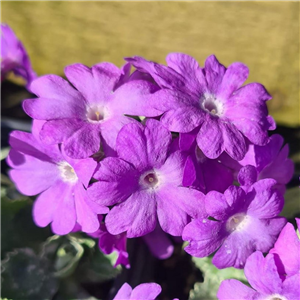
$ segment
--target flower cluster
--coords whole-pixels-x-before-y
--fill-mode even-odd
[[[283,146],[283,138],[279,135],[268,136],[268,131],[275,129],[275,122],[268,113],[266,102],[272,98],[259,82],[243,85],[248,76],[248,67],[238,61],[227,68],[220,63],[214,55],[209,56],[202,67],[190,56],[180,53],[172,53],[167,56],[167,65],[158,64],[139,57],[126,58],[127,63],[121,69],[108,62],[100,63],[90,67],[78,63],[65,68],[66,80],[56,75],[46,75],[33,80],[29,89],[38,97],[23,101],[23,109],[33,120],[32,133],[13,131],[10,137],[11,150],[7,162],[12,168],[9,176],[24,195],[39,195],[35,201],[33,211],[34,222],[41,228],[50,224],[53,232],[61,235],[80,230],[98,239],[100,249],[105,253],[118,252],[119,256],[117,263],[129,267],[126,238],[143,237],[153,253],[161,259],[172,255],[173,247],[169,236],[180,237],[190,243],[184,250],[195,257],[205,257],[215,252],[213,263],[219,268],[232,267],[249,269],[254,260],[264,260],[260,253],[267,253],[273,246],[286,223],[285,218],[278,216],[283,208],[285,185],[291,178],[294,164],[288,158],[288,146]],[[124,286],[116,297],[132,298],[139,290]],[[276,254],[269,254],[269,261],[274,261]],[[280,253],[276,244],[273,252]],[[154,298],[160,290],[156,286]]]

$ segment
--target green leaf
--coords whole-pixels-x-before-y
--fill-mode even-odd
[[[31,248],[22,248],[9,253],[6,258],[2,263],[2,269],[1,273],[2,279],[2,296],[14,299],[51,299],[58,289],[58,282],[53,273],[53,268],[51,264],[47,259],[37,256]]]
[[[27,247],[32,248],[37,251],[39,249],[40,245],[50,234],[49,228],[41,228],[36,226],[33,221],[32,216],[32,201],[28,198],[22,198],[18,200],[10,200],[7,196],[1,198],[1,205],[2,245],[2,250],[1,257],[3,258],[7,252],[13,251],[16,248],[23,248]]]
[[[297,187],[291,188],[287,190],[284,197],[285,199],[285,204],[283,209],[280,215],[283,216],[287,218],[295,218],[293,217],[299,213],[300,213],[300,189],[297,185]]]
[[[112,266],[116,263],[117,255],[114,251],[111,255],[104,255],[98,248],[92,251],[82,259],[76,271],[76,275],[79,281],[84,283],[89,282],[96,283],[101,282],[115,278],[121,271],[121,265],[115,268]]]
[[[204,279],[202,283],[198,282],[194,285],[194,289],[190,291],[189,300],[206,300],[217,299],[216,296],[218,290],[221,282],[226,279],[231,279],[231,278],[239,280],[243,282],[243,283],[247,283],[247,280],[244,274],[244,271],[240,269],[230,268],[223,269],[219,269],[214,266],[211,261],[213,257],[197,258],[193,257],[192,259],[197,267],[202,271]]]
[[[90,246],[95,241],[87,239],[78,239],[74,237],[70,234],[71,235],[61,236],[55,235],[51,237],[43,244],[42,251],[42,256],[47,258],[53,261],[55,270],[55,276],[60,278],[64,278],[68,277],[73,274],[80,260],[84,253],[84,248],[81,244],[87,244]]]

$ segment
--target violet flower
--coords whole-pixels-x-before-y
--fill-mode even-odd
[[[161,293],[161,286],[155,283],[144,283],[137,286],[133,289],[131,287],[128,283],[124,283],[117,293],[113,300],[155,300],[157,296]]]
[[[183,168],[185,161],[185,157],[180,151],[167,155],[171,142],[171,134],[156,120],[148,119],[145,126],[138,123],[128,124],[121,129],[117,138],[116,146],[118,157],[108,157],[101,162],[101,166],[93,177],[99,181],[91,185],[87,190],[92,200],[101,205],[111,206],[115,205],[106,216],[105,223],[108,231],[115,235],[126,231],[129,238],[143,236],[153,231],[156,227],[158,221],[163,231],[175,236],[180,236],[185,225],[190,221],[190,217],[196,217],[205,216],[203,194],[199,191],[182,186]]]
[[[271,97],[260,83],[252,83],[241,87],[248,76],[248,68],[244,64],[237,62],[230,65],[227,69],[212,55],[206,59],[205,68],[201,69],[195,59],[185,54],[179,53],[170,53],[166,59],[168,66],[148,61],[140,57],[125,58],[141,72],[149,73],[159,86],[164,90],[168,91],[169,97],[159,98],[149,102],[149,107],[153,107],[164,113],[160,120],[169,130],[182,133],[187,133],[197,128],[197,143],[199,147],[207,157],[212,159],[216,158],[225,150],[233,159],[242,160],[247,150],[247,140],[256,145],[266,145],[268,135],[267,131],[275,129],[275,123],[272,117],[268,115],[266,103]],[[146,116],[155,116],[149,112]]]
[[[143,101],[140,101],[141,94],[150,94],[157,90],[156,86],[145,80],[134,80],[126,83],[129,76],[130,68],[129,63],[120,69],[110,63],[101,63],[89,68],[81,64],[70,65],[65,68],[65,73],[72,86],[64,79],[55,75],[46,75],[35,80],[31,85],[32,91],[39,97],[35,99],[24,100],[23,108],[30,117],[40,120],[46,120],[40,134],[42,140],[49,144],[63,143],[67,155],[72,158],[86,158],[99,151],[101,144],[106,155],[114,155],[116,137],[122,126],[129,123],[138,122],[132,118],[124,116],[125,113],[131,114],[137,106],[143,110]]]
[[[275,259],[274,254],[268,254],[265,258],[261,252],[257,251],[248,258],[244,269],[246,277],[251,286],[250,288],[239,281],[234,279],[224,280],[221,284],[217,294],[218,300],[241,300],[239,299],[248,300],[258,299],[265,300],[293,300],[300,299],[300,280],[299,273],[285,279],[281,279]]]
[[[44,227],[51,223],[51,228],[54,233],[62,235],[71,232],[77,221],[81,226],[83,231],[88,232],[95,232],[99,227],[98,214],[106,213],[108,209],[89,200],[85,188],[88,185],[91,178],[97,165],[96,161],[90,158],[82,160],[77,160],[71,159],[60,152],[59,147],[55,145],[53,146],[44,145],[39,139],[39,132],[43,122],[34,122],[32,134],[18,131],[12,131],[9,141],[11,148],[7,161],[9,166],[13,168],[9,173],[10,177],[20,192],[29,196],[40,194],[34,202],[33,213],[34,222],[39,226]]]
[[[242,166],[250,165],[254,166],[256,170],[256,174],[253,179],[255,181],[266,178],[274,178],[277,182],[277,188],[284,194],[286,188],[285,186],[291,179],[293,175],[294,171],[294,165],[292,161],[288,158],[289,150],[288,144],[282,147],[284,142],[283,137],[277,134],[275,134],[270,137],[268,144],[264,146],[250,145],[248,151],[243,159],[238,163]]]
[[[281,194],[273,188],[277,181],[270,179],[266,179],[256,182],[246,193],[241,187],[231,186],[222,194],[213,190],[205,196],[205,208],[210,219],[199,219],[194,220],[185,227],[182,236],[183,240],[191,242],[184,250],[192,256],[200,257],[204,257],[209,255],[216,251],[212,261],[215,266],[220,269],[228,267],[243,268],[248,257],[256,250],[267,252],[274,244],[278,235],[286,222],[285,218],[277,217],[282,209],[284,200]]]
[[[13,71],[17,75],[22,77],[26,80],[28,89],[32,81],[37,77],[36,73],[32,69],[29,57],[22,43],[17,37],[11,28],[6,24],[1,24],[1,82],[5,78],[9,71]]]

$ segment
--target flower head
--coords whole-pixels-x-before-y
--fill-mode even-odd
[[[183,169],[185,157],[179,150],[169,155],[169,149],[171,142],[171,134],[156,120],[148,119],[145,126],[133,123],[127,125],[122,128],[117,138],[116,147],[118,157],[110,157],[103,160],[99,169],[94,176],[98,180],[87,189],[92,200],[100,204],[109,206],[116,205],[109,211],[105,221],[108,231],[115,235],[126,231],[128,237],[136,237],[145,235],[151,232],[156,228],[157,220],[164,231],[175,236],[180,236],[184,227],[192,217],[204,215],[203,206],[203,194],[196,190],[182,187]]]
[[[140,71],[150,74],[160,87],[167,92],[168,96],[164,95],[164,99],[158,97],[155,101],[149,102],[149,105],[164,113],[160,121],[171,131],[185,133],[197,129],[197,144],[206,156],[212,159],[216,158],[224,151],[237,160],[242,160],[247,150],[247,140],[256,145],[264,145],[267,141],[267,131],[275,128],[275,121],[269,116],[265,102],[271,98],[263,86],[258,83],[254,83],[241,87],[248,76],[248,69],[244,64],[236,62],[232,64],[226,69],[213,55],[207,58],[204,68],[200,68],[195,59],[187,55],[179,53],[171,53],[166,58],[168,66],[157,64],[146,60],[140,57],[127,58],[126,60],[131,63]]]
[[[27,87],[29,87],[33,79],[37,77],[31,66],[30,60],[26,51],[23,45],[9,26],[5,24],[1,24],[1,80],[3,80],[8,72],[13,71],[17,75],[23,77],[27,82]]]
[[[299,299],[300,295],[300,280],[299,273],[290,277],[283,279],[280,276],[274,254],[268,254],[265,258],[261,252],[257,251],[247,259],[245,266],[245,275],[251,286],[250,288],[239,281],[234,279],[224,280],[221,284],[217,294],[218,300],[237,300],[241,299],[248,300],[256,299],[271,300],[286,300]]]
[[[81,226],[83,231],[88,232],[95,232],[99,227],[99,223],[97,214],[105,213],[109,210],[102,206],[97,205],[89,200],[85,188],[88,184],[95,170],[97,163],[91,158],[80,160],[69,159],[56,145],[50,146],[43,144],[39,138],[39,130],[42,125],[40,122],[35,122],[33,128],[33,134],[17,131],[12,132],[10,136],[10,141],[11,149],[8,158],[8,164],[13,168],[9,173],[12,180],[16,185],[19,191],[28,196],[40,194],[34,203],[33,212],[33,216],[35,223],[39,226],[44,227],[51,223],[52,231],[57,234],[66,234],[71,232],[77,221]]]
[[[35,99],[28,99],[24,101],[23,108],[28,115],[35,119],[47,121],[41,130],[40,137],[45,143],[52,144],[63,143],[66,154],[70,157],[77,159],[86,158],[98,152],[101,146],[107,155],[114,155],[117,134],[124,124],[138,122],[124,114],[132,114],[135,105],[142,108],[143,104],[140,100],[140,94],[150,94],[158,88],[144,80],[128,80],[131,65],[127,64],[120,69],[110,63],[100,63],[90,68],[81,64],[70,65],[65,68],[65,75],[71,83],[56,75],[46,75],[35,80],[31,85],[32,91],[39,97]]]
[[[279,192],[273,189],[276,182],[270,179],[266,179],[256,182],[246,193],[241,187],[231,186],[222,194],[213,190],[205,196],[205,209],[210,218],[206,219],[198,219],[194,220],[186,226],[183,232],[183,239],[191,243],[184,249],[190,254],[197,257],[205,257],[217,250],[212,261],[218,268],[234,267],[239,268],[243,268],[248,257],[256,250],[267,252],[274,244],[279,233],[285,224],[287,220],[277,216],[280,212],[283,206],[283,198]]]

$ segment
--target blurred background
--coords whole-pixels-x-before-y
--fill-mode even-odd
[[[2,22],[7,23],[23,43],[31,59],[33,68],[40,75],[52,73],[64,76],[64,66],[78,62],[91,66],[99,62],[108,61],[120,66],[124,63],[123,57],[138,55],[163,64],[168,52],[184,52],[196,58],[202,67],[207,56],[214,53],[221,63],[227,66],[236,61],[244,62],[250,69],[249,82],[261,82],[273,97],[268,103],[270,114],[275,118],[278,125],[276,132],[282,134],[290,147],[290,156],[296,164],[295,175],[287,191],[284,215],[292,220],[299,212],[299,180],[300,166],[299,59],[299,2],[187,2],[157,1],[143,2],[33,1],[6,1],[1,3]],[[7,167],[4,159],[8,150],[7,145],[8,133],[13,129],[30,130],[30,118],[22,111],[21,104],[22,100],[33,97],[24,88],[20,79],[11,76],[2,85],[1,93],[2,135],[1,174],[2,218],[2,257],[4,261],[3,286],[6,296],[15,299],[108,299],[125,280],[134,285],[141,280],[157,280],[163,287],[162,299],[187,299],[193,284],[203,278],[188,256],[182,253],[181,245],[175,246],[175,254],[167,261],[158,261],[149,255],[145,246],[138,241],[129,242],[129,250],[136,261],[131,261],[132,267],[114,279],[121,272],[112,268],[112,258],[101,255],[92,239],[81,236],[53,237],[48,229],[37,228],[32,222],[31,213],[32,198],[21,196],[6,176]],[[190,299],[215,299],[207,295],[190,296]],[[207,290],[214,294],[214,288],[208,285]]]

